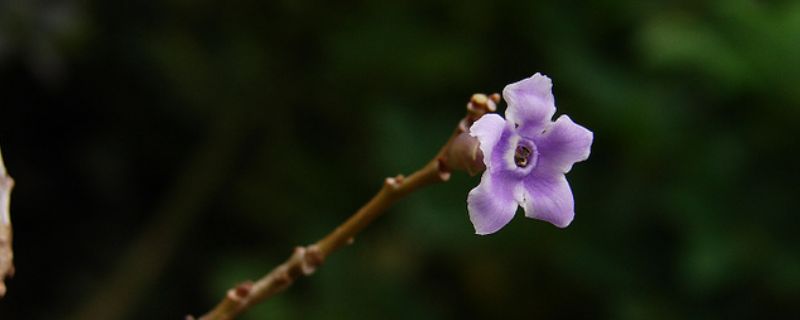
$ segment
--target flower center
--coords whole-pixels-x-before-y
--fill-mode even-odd
[[[515,164],[519,167],[523,168],[527,166],[528,164],[528,160],[531,153],[531,150],[525,146],[517,146],[514,157]]]
[[[520,168],[525,168],[529,166],[535,166],[538,158],[538,153],[534,144],[529,141],[524,140],[520,141],[515,150],[514,157],[513,157],[515,165]]]

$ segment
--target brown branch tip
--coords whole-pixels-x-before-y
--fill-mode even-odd
[[[5,166],[2,157],[2,152],[0,152],[0,298],[4,297],[6,290],[5,279],[11,277],[14,273],[12,242],[12,228],[9,211],[10,199],[10,194],[14,184],[13,179],[7,175]]]

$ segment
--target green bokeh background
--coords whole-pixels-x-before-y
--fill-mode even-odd
[[[258,277],[290,255],[292,246],[311,243],[326,234],[372,196],[386,176],[413,171],[429,159],[448,136],[473,92],[500,92],[505,85],[539,72],[552,76],[558,109],[595,132],[591,158],[568,174],[576,201],[576,220],[565,230],[518,216],[497,235],[475,236],[466,211],[466,194],[479,180],[459,173],[451,181],[413,194],[373,224],[350,246],[330,257],[316,274],[247,313],[242,319],[725,319],[783,318],[797,316],[800,300],[800,221],[797,215],[800,137],[800,6],[797,1],[565,1],[419,2],[351,1],[323,4],[312,1],[222,2],[19,1],[0,1],[0,143],[9,171],[18,182],[12,198],[17,273],[0,305],[0,319],[54,319],[86,317],[80,310],[119,306],[112,319],[177,319],[209,310],[235,282]],[[123,259],[135,241],[149,234],[151,239],[134,258]],[[117,270],[126,270],[129,282],[108,280]]]

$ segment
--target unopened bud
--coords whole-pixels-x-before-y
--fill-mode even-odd
[[[500,100],[496,100],[500,95],[494,94],[490,97],[484,94],[477,93],[472,96],[468,105],[468,110],[475,112],[480,112],[482,116],[482,114],[488,112],[492,112],[496,111],[496,104]]]

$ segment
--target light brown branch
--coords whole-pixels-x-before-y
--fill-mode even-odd
[[[224,298],[214,309],[202,316],[199,320],[226,320],[233,319],[254,305],[286,289],[301,275],[309,276],[323,263],[326,257],[338,249],[351,242],[353,238],[397,201],[407,195],[421,188],[437,182],[443,182],[449,179],[451,170],[465,170],[472,174],[482,170],[482,161],[478,160],[477,143],[464,138],[463,134],[471,124],[485,113],[495,111],[495,105],[499,100],[499,94],[494,94],[490,97],[480,94],[475,94],[467,105],[467,115],[461,120],[451,136],[433,159],[420,169],[407,177],[400,175],[384,179],[382,187],[375,196],[348,219],[329,234],[314,244],[304,247],[296,247],[289,259],[255,282],[244,282],[229,290]],[[462,150],[465,155],[453,154],[453,150]],[[195,319],[189,315],[187,319]]]
[[[0,299],[6,294],[6,287],[4,282],[5,278],[13,276],[14,272],[12,241],[12,226],[9,212],[10,198],[10,194],[14,184],[14,180],[7,174],[3,160],[1,150],[0,153]]]

